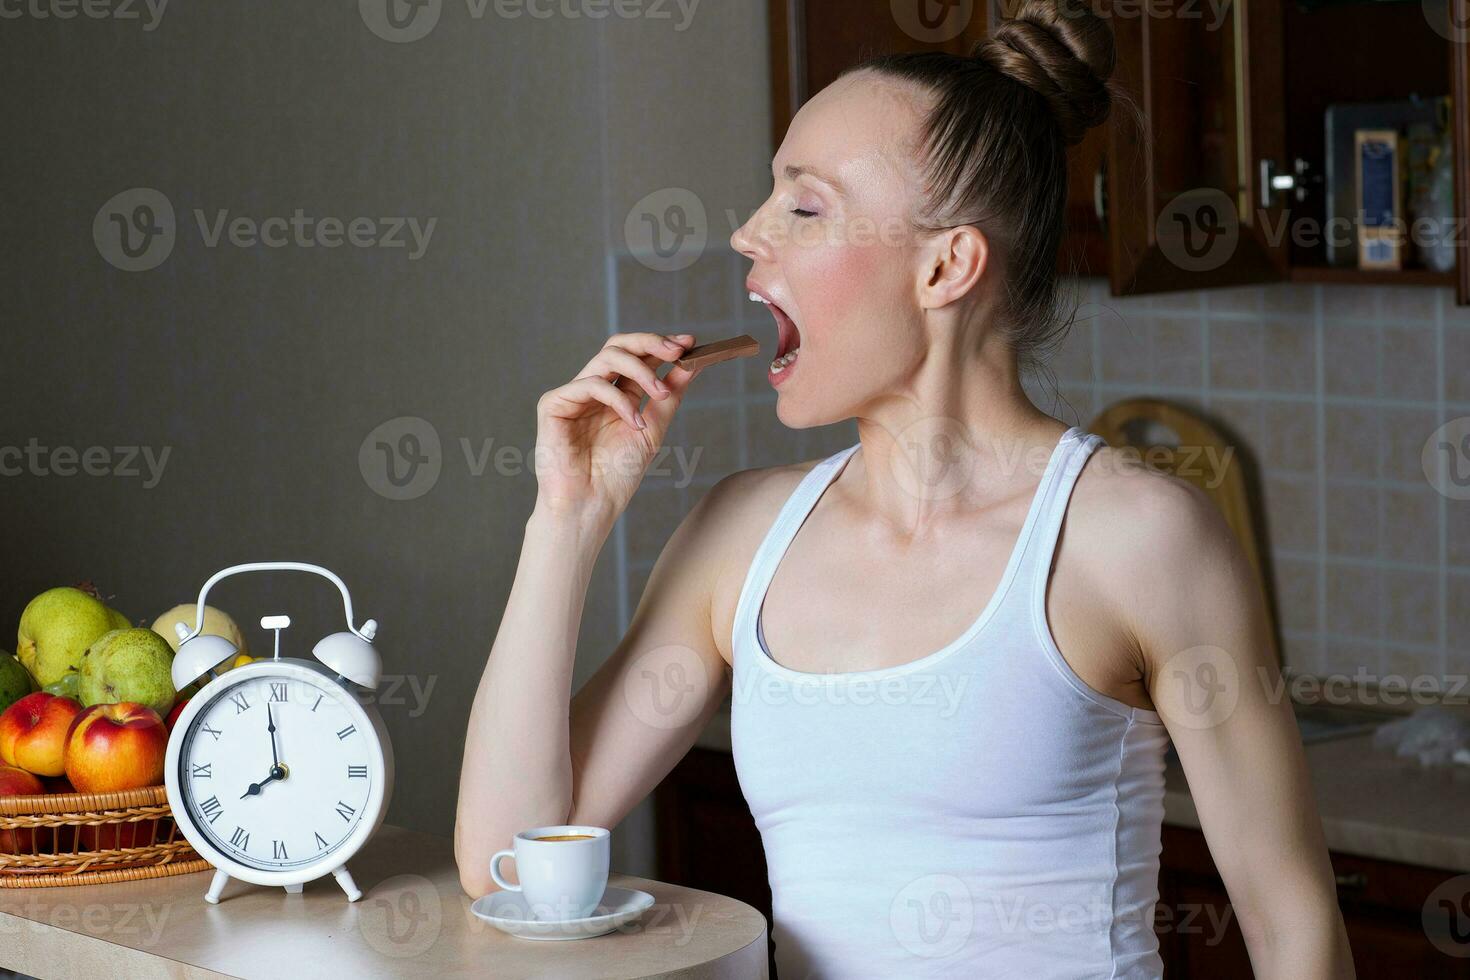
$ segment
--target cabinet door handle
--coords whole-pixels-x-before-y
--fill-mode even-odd
[[[1097,170],[1094,175],[1093,186],[1093,203],[1096,216],[1100,224],[1105,228],[1107,207],[1106,192],[1106,169],[1107,159],[1105,155],[1100,162]]]
[[[1364,872],[1352,872],[1350,873],[1339,873],[1335,875],[1335,885],[1339,891],[1361,891],[1366,887],[1368,878]]]

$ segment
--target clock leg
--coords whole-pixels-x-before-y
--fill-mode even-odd
[[[224,871],[216,870],[209,888],[205,896],[205,901],[216,906],[219,902],[221,893],[230,879]]]
[[[357,902],[362,895],[345,865],[332,872],[335,878],[344,891],[349,902]]]
[[[283,885],[285,891],[289,894],[301,894],[303,890],[303,884],[301,883]]]

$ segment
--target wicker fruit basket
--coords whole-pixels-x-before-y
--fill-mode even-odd
[[[111,793],[89,794],[79,793],[0,797],[0,889],[94,884],[155,878],[207,870],[209,866],[177,831],[163,785]]]

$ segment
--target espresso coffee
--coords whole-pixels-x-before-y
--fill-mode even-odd
[[[585,840],[592,839],[593,835],[582,835],[575,834],[571,835],[557,835],[532,838],[537,841],[564,841]]]

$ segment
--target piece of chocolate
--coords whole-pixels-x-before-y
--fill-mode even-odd
[[[741,335],[736,337],[699,346],[692,348],[676,361],[678,367],[689,370],[733,359],[758,355],[759,351],[759,343],[749,335]]]

